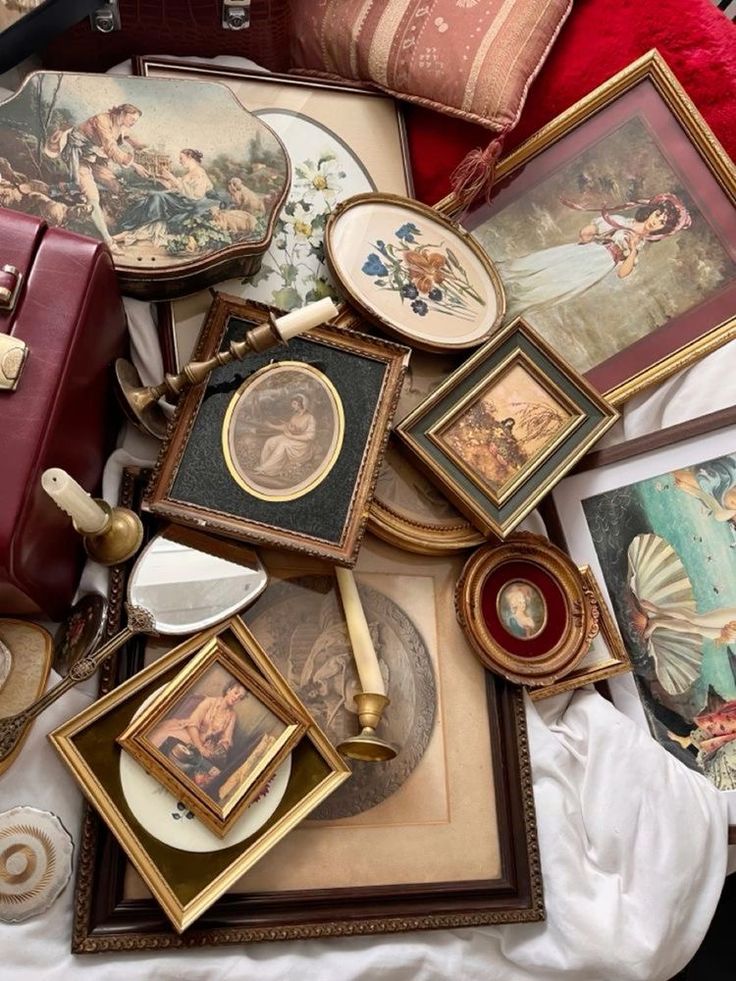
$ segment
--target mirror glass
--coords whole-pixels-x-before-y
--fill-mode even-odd
[[[188,633],[206,628],[230,616],[255,599],[266,586],[267,575],[256,554],[247,548],[230,549],[230,558],[216,556],[167,537],[163,534],[155,537],[141,554],[131,574],[128,589],[128,600],[131,605],[145,609],[154,617],[157,630],[164,634]],[[237,555],[237,561],[233,561],[232,555]]]

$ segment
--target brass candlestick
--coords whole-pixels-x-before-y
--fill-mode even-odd
[[[143,540],[143,525],[138,515],[130,509],[122,507],[112,507],[101,499],[94,499],[96,504],[107,514],[107,521],[99,533],[91,534],[84,534],[73,521],[75,529],[83,536],[85,550],[91,559],[103,565],[110,566],[123,562],[132,557],[139,549]]]
[[[359,735],[345,739],[336,747],[341,754],[354,760],[374,762],[386,762],[396,757],[397,753],[396,747],[376,736],[375,731],[380,723],[383,711],[390,702],[389,698],[383,694],[367,692],[359,692],[354,697],[362,730]]]
[[[206,380],[215,368],[242,359],[251,352],[258,353],[286,343],[280,333],[274,316],[271,312],[267,321],[248,330],[242,340],[231,342],[228,348],[205,361],[191,361],[177,374],[166,374],[162,382],[155,386],[142,386],[139,374],[133,364],[126,359],[120,358],[115,362],[115,372],[123,409],[130,420],[143,431],[159,439],[163,439],[167,426],[167,418],[158,403],[163,396],[175,400],[183,391]]]
[[[143,386],[136,368],[127,359],[117,359],[115,367],[116,377],[122,406],[129,419],[139,428],[158,439],[163,439],[167,426],[167,419],[158,402],[164,396],[174,399],[189,388],[205,381],[215,368],[242,359],[251,352],[260,353],[271,348],[285,345],[289,339],[333,318],[339,312],[331,299],[325,298],[277,318],[272,311],[267,320],[249,329],[241,340],[231,342],[226,350],[219,352],[208,360],[199,362],[191,361],[177,374],[166,374],[163,382],[155,386]]]

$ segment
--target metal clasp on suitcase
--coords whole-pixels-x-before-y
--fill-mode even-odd
[[[28,348],[24,341],[11,335],[0,334],[0,390],[12,391],[17,387],[28,353]]]
[[[110,33],[121,29],[121,18],[118,4],[118,0],[101,0],[100,7],[90,15],[90,20],[93,28],[97,31],[103,33]]]
[[[251,0],[223,0],[222,19],[222,28],[226,30],[242,30],[250,27],[250,14]]]

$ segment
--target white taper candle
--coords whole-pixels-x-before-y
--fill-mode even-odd
[[[67,513],[72,519],[81,534],[96,534],[102,531],[108,519],[106,513],[70,475],[60,468],[51,468],[44,472],[41,479],[42,488],[54,501],[59,508]]]
[[[285,341],[331,319],[337,315],[338,310],[331,298],[327,297],[295,310],[276,319],[276,323],[281,337]]]
[[[370,634],[368,625],[352,571],[342,567],[336,567],[336,577],[344,611],[349,635],[362,690],[366,692],[386,695],[386,691],[377,655]]]

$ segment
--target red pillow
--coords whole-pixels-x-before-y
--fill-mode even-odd
[[[736,158],[736,27],[708,0],[577,0],[546,62],[529,91],[527,102],[518,124],[505,141],[504,154],[648,50],[656,46],[732,158]],[[417,198],[433,204],[449,192],[449,175],[470,150],[488,145],[488,132],[476,126],[412,105],[405,106]]]
[[[572,5],[572,0],[355,0],[291,0],[291,16],[295,28],[292,38],[292,63],[299,72],[351,81],[367,82],[391,94],[485,126],[496,132],[505,132],[517,123],[531,79],[536,75]]]

